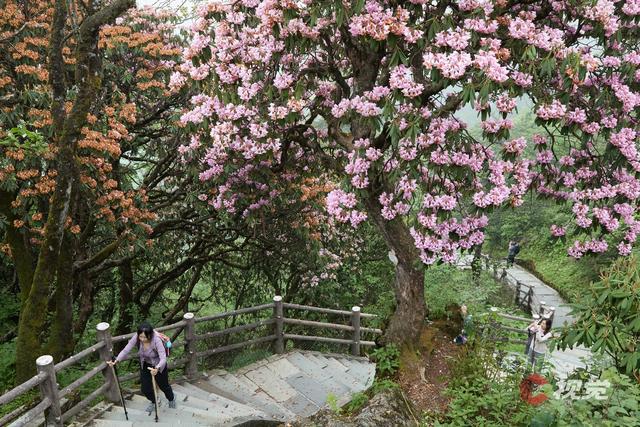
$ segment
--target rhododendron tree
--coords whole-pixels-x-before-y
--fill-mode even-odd
[[[180,122],[193,137],[181,150],[184,156],[201,165],[200,180],[210,185],[210,191],[201,198],[218,210],[253,215],[282,198],[298,196],[289,190],[306,177],[329,174],[337,186],[326,198],[326,209],[337,221],[356,227],[367,219],[374,223],[397,258],[395,287],[397,307],[386,336],[403,342],[417,335],[426,313],[423,291],[424,266],[440,260],[451,263],[459,252],[483,243],[488,210],[506,204],[517,207],[529,190],[573,205],[574,221],[553,227],[553,236],[569,233],[579,235],[568,251],[574,257],[605,251],[614,241],[620,254],[629,253],[640,227],[635,218],[640,187],[637,177],[640,165],[636,144],[640,54],[636,50],[640,2],[467,0],[434,2],[422,0],[310,1],[239,0],[203,3],[192,26],[193,41],[183,54],[184,62],[171,79],[172,87],[198,87]],[[541,133],[534,138],[535,159],[524,156],[528,140],[510,138],[511,115],[520,97],[531,98]],[[483,137],[473,138],[455,113],[467,104],[478,110]]]
[[[145,11],[127,10],[135,6],[134,1],[116,0],[111,2],[74,2],[56,1],[22,2],[8,1],[0,12],[0,42],[3,60],[0,69],[0,163],[0,213],[3,218],[2,234],[5,238],[1,248],[14,264],[20,291],[21,313],[17,336],[17,376],[19,381],[27,378],[34,369],[33,360],[45,349],[57,359],[72,351],[93,311],[94,283],[93,268],[99,267],[120,248],[147,238],[156,215],[147,208],[147,183],[135,187],[123,178],[131,159],[119,162],[124,150],[131,154],[144,143],[134,139],[150,129],[171,104],[168,88],[169,75],[182,48],[174,43],[171,15]]]

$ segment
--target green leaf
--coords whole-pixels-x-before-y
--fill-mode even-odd
[[[355,15],[360,14],[365,4],[365,0],[356,0],[353,9],[353,14]]]

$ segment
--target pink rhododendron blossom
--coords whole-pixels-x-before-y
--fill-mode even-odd
[[[468,45],[471,35],[469,32],[461,28],[454,29],[450,29],[436,34],[435,42],[436,46],[445,47],[449,47],[455,50],[461,51],[465,49]]]
[[[403,65],[400,65],[391,70],[389,85],[391,89],[400,89],[404,95],[411,98],[420,95],[423,89],[423,85],[414,82],[411,70]]]
[[[164,62],[171,92],[194,91],[178,123],[192,139],[178,145],[179,160],[193,165],[202,183],[203,206],[243,217],[299,208],[301,218],[313,215],[331,229],[351,229],[371,216],[382,233],[390,220],[412,237],[422,262],[452,261],[460,250],[468,250],[484,241],[485,210],[500,206],[520,206],[532,190],[545,197],[572,205],[572,217],[561,227],[554,224],[550,231],[555,238],[573,233],[581,236],[568,251],[575,258],[616,248],[620,254],[627,254],[639,235],[640,155],[637,150],[640,55],[635,43],[640,1],[596,0],[578,7],[570,2],[555,0],[546,5],[485,0],[461,0],[442,11],[438,2],[415,0],[404,2],[366,0],[360,9],[345,2],[344,13],[337,13],[335,4],[321,0],[242,0],[198,5],[198,17],[190,25],[193,43],[183,51],[182,63]],[[532,99],[537,124],[530,152],[526,150],[527,139],[511,134],[514,124],[507,116],[515,111],[519,99]],[[459,112],[470,105],[481,119],[482,136],[469,135]],[[316,286],[331,278],[335,271],[309,272],[304,279],[306,286]],[[447,23],[434,33],[427,31],[431,20]],[[327,251],[327,264],[337,265]],[[474,212],[466,211],[470,201]]]
[[[503,149],[507,152],[518,155],[522,153],[526,147],[527,142],[525,138],[521,137],[508,142],[503,145]]]
[[[546,120],[556,119],[563,118],[566,113],[566,106],[559,101],[555,99],[551,104],[539,106],[535,114],[540,118]]]
[[[564,227],[558,226],[554,224],[550,226],[550,231],[553,236],[558,237],[564,236],[566,233],[566,231]]]

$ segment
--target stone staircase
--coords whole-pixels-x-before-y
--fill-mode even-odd
[[[154,413],[149,414],[145,410],[149,402],[143,396],[135,395],[125,402],[129,417],[127,422],[122,406],[104,405],[89,411],[84,420],[74,421],[73,426],[127,427],[140,426],[232,426],[245,425],[249,426],[274,425],[310,416],[326,405],[330,396],[339,407],[350,401],[354,393],[366,390],[373,382],[375,374],[375,364],[362,357],[297,350],[289,353],[274,355],[233,372],[218,370],[212,371],[193,382],[177,383],[172,384],[177,403],[177,409],[168,408],[165,397],[160,393],[159,423],[155,422]]]

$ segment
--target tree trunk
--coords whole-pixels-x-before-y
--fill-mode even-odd
[[[118,319],[114,331],[114,335],[122,335],[130,332],[135,328],[133,312],[131,311],[135,308],[133,290],[135,285],[131,259],[126,259],[118,268],[120,278],[119,293]],[[116,354],[124,348],[126,342],[114,343],[114,354]]]
[[[23,382],[35,373],[35,359],[41,355],[41,337],[46,316],[51,284],[55,278],[58,262],[58,255],[61,246],[63,229],[69,208],[71,189],[73,183],[71,175],[68,171],[59,171],[58,180],[51,203],[43,241],[29,294],[21,310],[16,348],[16,381]]]
[[[28,240],[24,234],[13,226],[13,221],[18,218],[15,216],[11,208],[11,202],[15,199],[14,194],[4,191],[0,191],[0,213],[4,215],[7,221],[6,232],[6,240],[11,249],[12,258],[18,278],[18,282],[20,289],[20,300],[21,306],[24,305],[29,293],[33,277],[34,267],[34,260],[32,255],[31,248],[28,244]]]
[[[47,353],[53,356],[55,361],[58,362],[72,353],[74,348],[73,329],[73,301],[72,297],[73,279],[73,265],[74,253],[71,239],[66,235],[60,252],[54,299],[55,310],[48,345]]]
[[[383,236],[388,248],[393,251],[397,259],[394,286],[396,304],[395,311],[386,330],[383,341],[401,344],[416,342],[424,324],[427,313],[427,308],[424,296],[424,267],[420,259],[418,251],[415,247],[408,228],[401,218],[397,218],[391,221],[386,220],[382,215],[376,195],[371,195],[365,202],[369,216],[373,221]]]
[[[45,321],[49,296],[55,277],[65,224],[70,209],[72,188],[77,177],[76,156],[78,141],[81,137],[81,129],[85,126],[90,109],[102,84],[101,73],[101,58],[98,48],[99,29],[102,25],[112,22],[128,9],[135,6],[135,0],[115,0],[84,19],[76,33],[75,65],[75,84],[77,88],[77,94],[70,112],[66,114],[64,106],[67,93],[64,58],[62,53],[66,39],[65,28],[67,17],[67,3],[63,0],[55,0],[54,7],[48,56],[49,75],[52,92],[51,110],[53,123],[53,134],[52,141],[59,147],[56,161],[58,174],[47,217],[44,236],[32,281],[25,303],[22,307],[19,323],[16,353],[16,381],[21,382],[26,380],[35,373],[35,360],[41,353],[41,338]]]
[[[79,300],[79,310],[77,318],[74,324],[74,333],[78,341],[80,341],[85,331],[89,319],[93,313],[94,309],[94,304],[95,292],[93,278],[88,275],[87,272],[83,272],[78,275],[77,279],[81,289],[81,294]]]
[[[474,253],[473,258],[471,264],[473,281],[477,284],[479,281],[482,270],[482,244],[478,244],[474,249]]]

